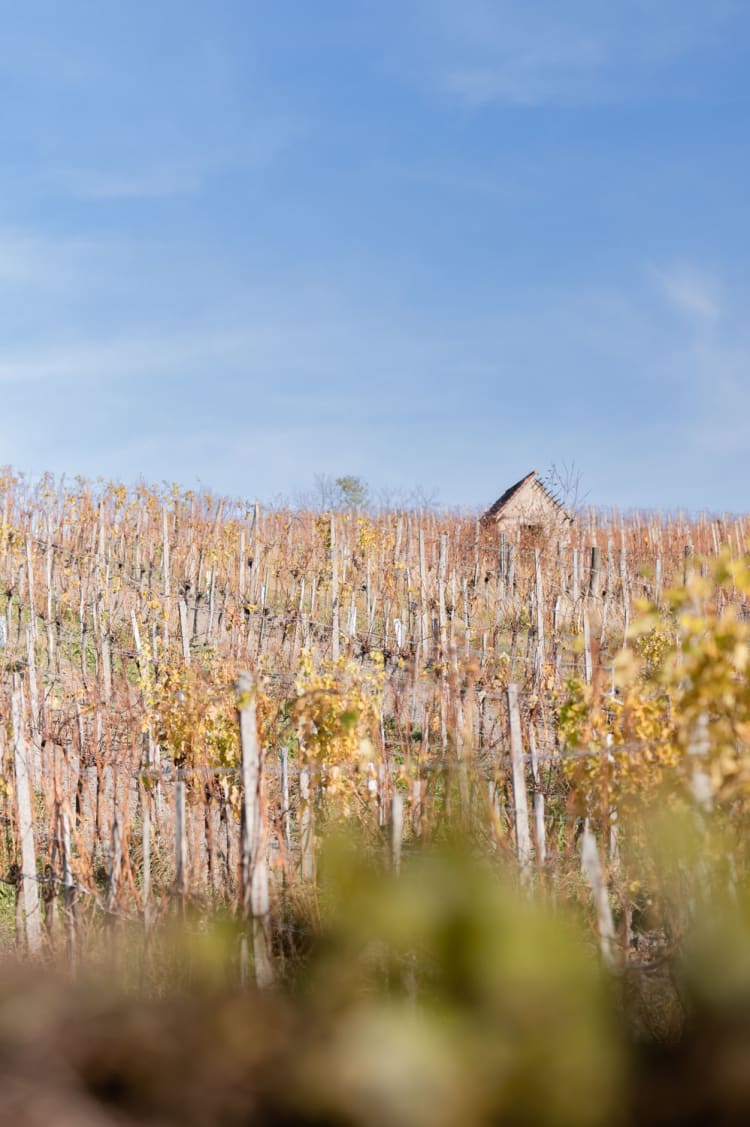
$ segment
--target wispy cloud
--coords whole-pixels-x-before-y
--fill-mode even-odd
[[[734,22],[743,17],[743,7],[735,0],[715,0],[710,6],[699,0],[661,0],[660,4],[641,0],[569,0],[563,6],[555,0],[542,0],[522,4],[509,0],[414,0],[431,56],[433,69],[441,86],[467,104],[475,106],[497,103],[536,105],[557,101],[580,103],[640,96],[657,75],[662,88],[667,77],[664,68],[721,44]]]
[[[267,116],[248,123],[241,136],[230,138],[218,145],[207,140],[189,150],[181,145],[173,145],[165,151],[155,151],[154,140],[132,145],[128,157],[117,156],[98,165],[85,162],[61,167],[52,167],[48,174],[49,179],[75,197],[99,201],[154,199],[195,194],[203,189],[211,177],[226,171],[256,172],[270,167],[283,152],[298,141],[308,129],[301,117]]]
[[[504,102],[519,105],[541,104],[562,94],[568,97],[583,92],[605,72],[607,60],[604,44],[591,39],[575,39],[562,42],[541,44],[528,48],[520,46],[514,51],[501,52],[501,57],[476,65],[466,64],[447,71],[444,80],[446,88],[468,105],[480,106],[496,102]]]
[[[118,170],[89,168],[77,168],[67,169],[54,174],[52,178],[62,185],[71,195],[84,199],[104,201],[111,200],[122,200],[155,199],[179,195],[194,194],[203,184],[207,174],[207,167],[198,163],[176,162],[169,165],[146,164],[142,167]]]
[[[654,274],[658,287],[670,305],[679,312],[699,322],[714,322],[721,316],[722,308],[720,291],[717,282],[707,273],[689,265],[677,264],[665,269],[655,269]]]
[[[28,345],[14,351],[0,350],[0,383],[64,382],[67,387],[95,380],[105,386],[119,380],[145,380],[184,373],[193,376],[203,370],[207,376],[216,363],[227,366],[252,363],[256,339],[252,331],[186,330],[180,333],[124,334],[98,339],[71,340],[69,336],[40,348]]]
[[[478,480],[485,479],[489,492],[520,466],[574,457],[597,479],[594,500],[639,499],[676,504],[707,486],[695,452],[711,451],[720,466],[740,450],[747,409],[746,374],[750,369],[750,343],[730,302],[710,333],[702,332],[700,317],[677,322],[647,277],[636,289],[553,290],[527,295],[512,312],[457,319],[442,327],[390,308],[374,313],[350,296],[316,297],[307,309],[301,292],[259,294],[253,312],[214,324],[187,326],[183,332],[136,332],[26,346],[0,352],[0,383],[10,384],[12,433],[34,433],[41,441],[30,451],[8,434],[7,454],[23,468],[69,470],[104,475],[166,477],[263,497],[305,486],[316,471],[360,473],[376,487],[405,481],[439,482],[450,503],[476,495]],[[615,490],[606,493],[616,463],[625,468]],[[643,463],[632,458],[633,441],[649,452]],[[498,468],[497,425],[507,434]],[[450,483],[445,480],[445,451],[450,451]],[[398,458],[383,460],[383,450],[398,449]],[[559,384],[548,381],[550,372],[560,372]]]
[[[6,151],[8,139],[22,152],[26,170],[45,191],[62,189],[73,197],[100,201],[154,199],[193,194],[221,173],[255,172],[270,165],[306,128],[302,121],[307,107],[287,111],[288,102],[264,91],[244,34],[253,17],[239,14],[233,19],[218,10],[234,6],[220,3],[210,19],[194,4],[164,0],[159,5],[127,7],[74,3],[64,6],[45,0],[36,8],[47,9],[46,16],[10,15],[0,43],[0,74],[6,101],[15,111],[0,122]],[[236,26],[234,37],[225,33],[225,21]]]
[[[114,251],[114,245],[106,240],[83,236],[55,236],[38,230],[12,227],[0,228],[0,292],[6,300],[19,290],[34,289],[39,297],[45,292],[68,287],[85,278],[91,281]]]

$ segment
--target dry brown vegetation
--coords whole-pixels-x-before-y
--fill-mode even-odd
[[[729,1068],[738,1044],[729,1001],[746,991],[738,920],[695,945],[723,903],[744,904],[750,779],[747,518],[585,512],[568,531],[502,531],[461,513],[278,511],[174,489],[23,481],[7,470],[0,481],[2,839],[0,853],[6,948],[31,961],[23,977],[0,983],[0,1120],[45,1122],[53,1105],[72,1122],[493,1123],[679,1122],[689,1088],[699,1108],[740,1123],[748,1101],[737,1078],[717,1087],[700,1048],[713,1029],[716,1066]],[[603,986],[599,964],[617,985],[617,1003]],[[61,978],[38,978],[43,963],[60,968]],[[575,1115],[567,1099],[572,1076],[577,1087]],[[276,987],[261,1003],[252,986]]]
[[[291,887],[306,858],[300,848],[300,818],[308,808],[308,835],[316,814],[344,813],[370,823],[382,837],[390,835],[394,794],[405,840],[432,832],[451,804],[450,772],[461,766],[462,796],[489,813],[496,849],[514,852],[507,685],[518,686],[523,747],[536,753],[531,789],[546,800],[546,872],[568,871],[554,855],[569,856],[578,831],[559,771],[559,697],[571,675],[611,687],[611,667],[639,598],[662,602],[663,593],[725,549],[740,558],[746,547],[746,519],[587,513],[564,538],[498,533],[473,517],[426,512],[336,513],[278,511],[178,490],[44,481],[32,487],[7,472],[0,483],[4,647],[5,879],[21,868],[14,787],[12,692],[18,694],[17,732],[29,750],[36,855],[49,934],[55,933],[57,893],[67,885],[80,921],[117,912],[129,919],[166,909],[174,892],[231,906],[239,895],[240,827],[239,745],[235,717],[235,680],[240,669],[251,669],[257,683],[272,899]],[[175,852],[175,800],[185,804],[184,829]],[[147,810],[150,836],[144,886],[143,811]],[[311,796],[300,806],[300,770]]]

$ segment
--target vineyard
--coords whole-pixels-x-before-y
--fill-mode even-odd
[[[277,510],[177,489],[43,480],[33,486],[6,470],[0,482],[0,644],[2,651],[1,926],[7,951],[73,972],[111,957],[153,980],[166,971],[163,936],[178,924],[197,936],[221,920],[232,921],[231,941],[221,947],[222,972],[234,985],[275,989],[297,980],[319,935],[336,926],[353,942],[336,905],[342,886],[376,934],[382,881],[434,915],[442,898],[476,896],[467,911],[493,912],[494,879],[523,913],[565,911],[577,924],[581,956],[628,985],[632,1021],[660,1041],[677,1037],[682,1021],[662,968],[679,954],[701,903],[741,897],[747,862],[744,832],[750,781],[750,580],[746,518],[587,512],[568,527],[502,530],[470,513]],[[396,974],[413,1006],[419,1003],[422,969],[409,941],[404,944]],[[422,1119],[390,1109],[393,1122],[490,1122],[483,1112],[454,1109]],[[599,1122],[607,1100],[592,1093],[590,1113],[574,1120],[553,1108],[531,1122]],[[537,920],[523,935],[542,967],[548,960]],[[449,845],[458,852],[440,873],[419,868]],[[341,838],[357,843],[360,869],[336,853]],[[586,1085],[603,1062],[586,1050]],[[478,879],[465,854],[496,874]],[[345,1122],[379,1122],[350,1109]]]

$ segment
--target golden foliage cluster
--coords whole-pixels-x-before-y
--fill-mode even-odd
[[[318,663],[310,651],[303,651],[291,694],[274,687],[271,676],[259,669],[256,699],[260,743],[265,755],[274,757],[284,745],[303,764],[324,779],[328,796],[352,794],[375,758],[375,744],[379,737],[384,677],[382,655],[374,654],[367,668],[346,658]],[[176,766],[190,770],[238,766],[240,754],[236,717],[236,669],[209,651],[187,664],[177,652],[161,662],[156,672],[145,645],[141,665],[140,687],[144,706],[144,731],[150,731],[162,752]]]
[[[630,631],[629,642],[615,662],[613,692],[605,694],[596,678],[591,686],[577,680],[569,682],[559,716],[561,735],[568,746],[567,772],[586,813],[602,810],[610,804],[630,813],[646,810],[661,800],[678,805],[695,791],[698,774],[708,783],[703,800],[736,805],[744,812],[750,803],[750,622],[742,611],[750,594],[750,566],[725,555],[666,595],[664,608],[644,602]]]
[[[154,738],[176,766],[191,768],[237,766],[239,755],[234,688],[234,674],[230,665],[209,652],[199,660],[188,664],[178,659],[163,663],[156,674],[146,651],[142,665],[141,681],[145,710],[145,727],[151,729]]]
[[[374,747],[378,736],[384,679],[383,658],[378,654],[371,655],[372,666],[367,669],[345,658],[325,662],[317,668],[310,652],[305,650],[301,656],[295,687],[293,710],[300,757],[304,764],[326,773],[328,784],[347,790],[351,784],[350,769],[363,771],[375,756]]]

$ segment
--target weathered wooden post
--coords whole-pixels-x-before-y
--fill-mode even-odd
[[[186,787],[184,779],[178,777],[175,786],[175,814],[174,818],[175,834],[175,879],[176,891],[181,907],[184,908],[184,903],[187,892],[187,847],[186,824]]]
[[[657,557],[655,564],[654,597],[654,602],[657,607],[660,607],[661,603],[662,585],[662,562],[661,557]]]
[[[447,559],[447,533],[441,533],[439,545],[438,580],[438,617],[440,652],[440,660],[444,667],[448,656],[446,595]]]
[[[242,672],[237,681],[237,704],[240,732],[242,781],[243,785],[241,837],[241,902],[243,920],[252,920],[253,951],[257,986],[263,988],[273,985],[274,975],[271,959],[270,914],[264,802],[264,785],[262,756],[258,741],[255,692],[255,686],[250,673]]]
[[[601,592],[601,549],[595,545],[591,547],[590,561],[590,570],[588,592],[589,598],[598,597]]]
[[[107,908],[109,912],[114,913],[119,892],[122,863],[122,833],[118,816],[116,797],[113,803],[113,816],[111,842],[111,858],[108,893],[107,898]]]
[[[151,922],[151,817],[151,778],[141,780],[140,792],[142,821],[142,894],[144,925],[148,930]]]
[[[21,871],[18,878],[20,907],[23,917],[27,948],[30,955],[34,957],[40,955],[42,944],[42,933],[31,798],[28,744],[25,739],[23,720],[23,691],[18,682],[12,692],[11,705],[18,822],[21,847]]]
[[[162,573],[164,606],[163,629],[163,636],[164,650],[168,651],[169,641],[169,605],[171,592],[170,587],[170,547],[167,510],[165,501],[162,510]]]
[[[27,625],[26,630],[26,645],[30,714],[30,729],[33,748],[33,755],[29,763],[29,767],[33,785],[41,785],[40,770],[40,737],[41,717],[39,703],[34,634],[31,627]]]
[[[288,751],[285,746],[281,751],[281,820],[282,834],[284,845],[288,855],[291,849],[290,805],[289,784],[288,755]]]
[[[402,793],[396,789],[393,793],[391,801],[391,855],[393,872],[398,875],[400,871],[404,820],[404,802]]]
[[[31,531],[26,536],[25,540],[26,556],[26,564],[28,588],[29,614],[29,621],[30,627],[34,641],[36,641],[38,629],[37,626],[33,564],[32,543]]]
[[[616,936],[606,881],[603,872],[595,837],[588,825],[588,820],[582,836],[581,849],[581,861],[584,874],[591,888],[597,919],[600,949],[603,961],[609,969],[615,969],[618,961],[617,956]]]
[[[429,659],[431,648],[431,634],[428,613],[427,586],[427,578],[425,552],[424,529],[420,526],[418,534],[418,541],[420,588],[420,638],[424,660]]]
[[[444,751],[447,747],[448,741],[447,716],[448,675],[447,610],[446,606],[445,591],[447,564],[447,537],[446,533],[441,533],[439,545],[438,580],[438,618],[439,640],[439,656],[441,672],[440,693],[440,711],[441,745]]]
[[[75,902],[76,884],[71,865],[72,853],[71,845],[70,818],[67,811],[60,808],[59,815],[58,830],[61,842],[63,886],[63,908],[65,919],[66,940],[68,959],[71,971],[75,971],[77,963],[77,943],[75,909]]]
[[[418,837],[422,835],[423,809],[424,805],[423,798],[424,785],[422,779],[414,778],[412,785],[411,807],[412,819],[412,832],[414,836]]]
[[[48,517],[47,528],[46,567],[46,578],[47,596],[46,619],[48,662],[48,667],[51,672],[56,666],[55,630],[54,613],[53,580],[54,558],[54,547],[51,541],[52,535]]]
[[[299,818],[302,879],[306,881],[314,879],[314,841],[313,812],[311,798],[311,781],[309,768],[303,766],[299,778]]]
[[[683,579],[684,585],[688,585],[694,575],[694,553],[692,544],[689,541],[684,548],[684,570]]]
[[[331,582],[332,624],[332,661],[338,661],[340,654],[340,619],[339,596],[338,553],[337,547],[335,514],[332,513],[330,519]]]
[[[533,799],[534,825],[534,834],[537,864],[539,868],[543,867],[546,861],[545,799],[542,789],[539,757],[535,732],[533,723],[529,723],[529,739],[531,766],[534,786]]]
[[[584,676],[586,684],[591,684],[593,677],[593,668],[591,648],[590,623],[587,608],[583,609],[583,634],[584,656]]]
[[[512,772],[512,783],[516,839],[516,848],[522,887],[526,888],[530,885],[532,873],[531,866],[531,842],[522,743],[520,714],[518,702],[518,687],[514,684],[508,684],[506,691],[510,725],[510,748]]]

